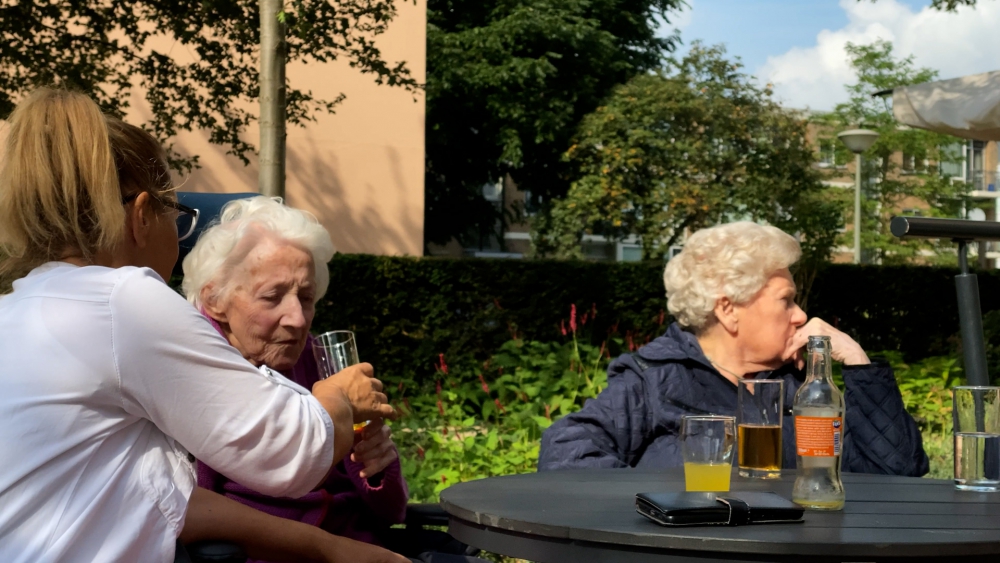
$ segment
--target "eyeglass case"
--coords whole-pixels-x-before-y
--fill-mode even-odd
[[[731,492],[722,494],[710,493],[684,492],[686,493],[640,493],[636,495],[636,509],[638,513],[664,526],[726,525],[731,526],[772,523],[794,523],[803,521],[804,508],[772,492]]]

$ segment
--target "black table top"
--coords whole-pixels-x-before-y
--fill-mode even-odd
[[[683,470],[622,470],[558,471],[490,478],[452,486],[441,493],[442,507],[451,515],[451,532],[466,543],[503,554],[546,562],[597,560],[604,561],[787,560],[810,556],[810,560],[867,561],[897,558],[945,559],[1000,554],[1000,494],[957,492],[951,481],[845,473],[843,477],[847,501],[843,512],[806,511],[804,523],[726,527],[722,526],[669,528],[654,523],[635,512],[635,493],[684,491]],[[743,479],[733,474],[731,491],[773,491],[789,499],[795,471],[787,471],[780,480],[766,481]],[[628,557],[614,557],[620,551]]]

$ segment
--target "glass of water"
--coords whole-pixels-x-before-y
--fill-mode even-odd
[[[953,388],[954,460],[954,475],[955,485],[958,490],[982,492],[1000,492],[1000,387],[974,386],[959,386]]]

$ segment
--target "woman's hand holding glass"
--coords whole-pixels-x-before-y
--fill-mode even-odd
[[[380,418],[396,419],[399,415],[389,403],[386,395],[382,393],[383,385],[374,375],[373,367],[367,363],[361,363],[347,367],[326,379],[319,381],[313,385],[313,394],[322,401],[321,394],[341,395],[351,406],[353,413],[353,422],[359,423]]]
[[[361,439],[354,447],[351,457],[352,462],[365,464],[360,473],[361,478],[370,478],[381,472],[398,458],[398,454],[395,445],[391,438],[391,429],[380,419],[373,419],[361,432]]]

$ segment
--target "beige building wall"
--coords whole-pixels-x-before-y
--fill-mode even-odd
[[[391,255],[422,255],[424,210],[424,93],[413,93],[397,87],[376,85],[371,75],[364,75],[343,61],[324,64],[290,64],[286,71],[290,83],[295,89],[310,90],[316,98],[332,99],[342,92],[347,96],[334,115],[316,114],[317,121],[287,129],[286,200],[289,205],[313,212],[330,232],[338,252]],[[257,190],[257,164],[255,156],[247,167],[240,160],[225,153],[226,147],[209,143],[205,131],[179,134],[174,148],[185,155],[199,154],[201,167],[182,180],[182,191],[238,193]],[[405,61],[414,78],[423,85],[426,78],[426,1],[397,2],[398,14],[386,33],[376,40],[386,61]],[[149,111],[140,96],[133,98],[133,111],[125,118],[137,124],[149,118]],[[246,138],[256,147],[260,142],[256,125],[246,132]],[[256,105],[250,109],[256,115],[259,111]]]

